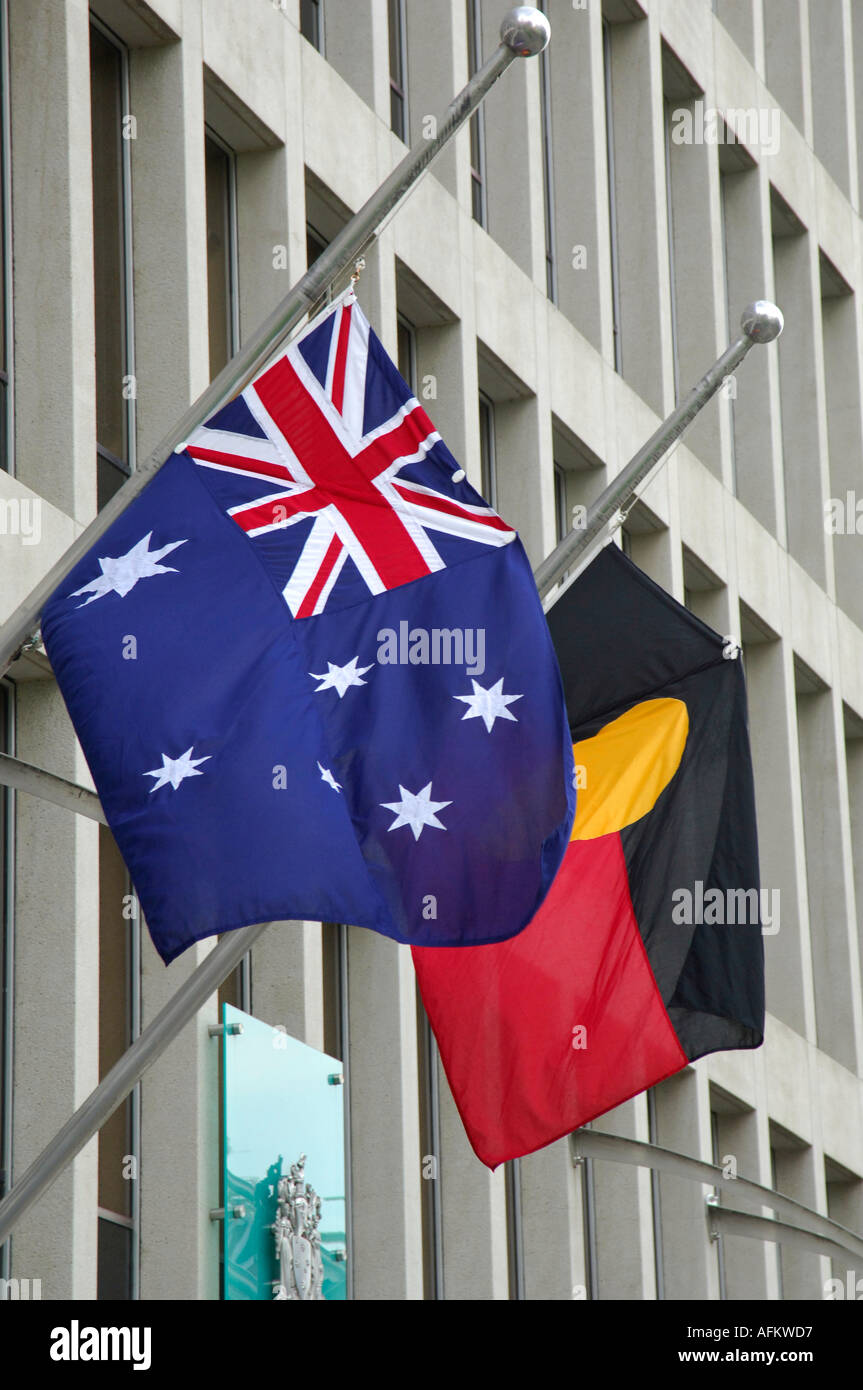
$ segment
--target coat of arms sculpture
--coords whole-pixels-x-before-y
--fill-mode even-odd
[[[323,1263],[321,1251],[320,1225],[322,1213],[321,1198],[305,1180],[306,1155],[302,1154],[297,1162],[291,1165],[289,1174],[279,1179],[277,1190],[278,1209],[274,1226],[275,1252],[279,1265],[279,1278],[274,1285],[273,1301],[323,1300]]]

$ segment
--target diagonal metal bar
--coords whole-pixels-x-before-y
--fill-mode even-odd
[[[36,796],[91,819],[107,825],[107,819],[95,792],[6,754],[0,753],[0,785],[5,785]]]
[[[587,1157],[651,1168],[678,1177],[710,1185],[729,1192],[735,1200],[760,1208],[770,1208],[792,1228],[830,1242],[863,1261],[863,1238],[821,1214],[782,1194],[746,1178],[727,1179],[719,1166],[654,1145],[595,1130],[580,1129],[570,1135],[570,1149],[574,1162]]]
[[[847,1256],[849,1252],[848,1246],[835,1239],[816,1234],[799,1226],[767,1217],[754,1215],[711,1203],[708,1207],[708,1221],[712,1238],[731,1235],[810,1250],[834,1259],[840,1255]]]
[[[268,922],[228,932],[142,1033],[62,1128],[0,1203],[0,1246],[5,1241],[18,1221],[113,1113],[164,1049],[215,992],[267,928]]]

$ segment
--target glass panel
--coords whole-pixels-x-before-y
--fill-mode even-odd
[[[322,33],[320,0],[300,0],[300,25],[301,33],[314,47],[320,51],[322,47]]]
[[[328,243],[326,239],[310,225],[307,224],[306,237],[307,261],[307,266],[310,267],[314,263],[327,247]]]
[[[123,59],[121,52],[94,28],[90,32],[91,127],[94,245],[94,295],[96,351],[96,406],[98,443],[120,460],[127,459],[126,404],[123,394],[123,378],[126,367],[125,325],[125,273],[123,239],[122,109]]]
[[[129,887],[126,869],[113,837],[107,827],[99,826],[99,885],[100,907],[99,950],[99,1062],[101,1079],[125,1052],[131,1041],[129,974],[130,969],[129,922],[124,916],[124,907]],[[129,1152],[129,1123],[131,1101],[127,1098],[102,1127],[99,1134],[99,1206],[124,1216],[131,1216],[131,1182],[124,1174],[124,1158]]]
[[[346,1299],[346,1217],[344,1084],[333,1084],[330,1078],[343,1076],[341,1062],[228,1005],[223,1005],[224,1110],[224,1297],[228,1300],[272,1300],[280,1283],[308,1294],[314,1288],[317,1247],[320,1252],[321,1291],[327,1301]],[[320,1198],[320,1222],[316,1233],[308,1218]],[[278,1235],[274,1228],[280,1215],[285,1220]],[[229,1032],[229,1027],[240,1024],[243,1032]]]
[[[121,461],[115,459],[100,447],[97,451],[97,505],[100,510],[119,489],[129,476],[129,471],[122,465]]]
[[[98,1257],[97,1300],[126,1301],[132,1298],[130,1280],[132,1249],[132,1230],[100,1216],[98,1223]]]
[[[335,923],[321,923],[322,939],[323,1038],[325,1050],[333,1057],[344,1059],[344,1045],[342,1035],[343,1000],[347,982],[343,979],[341,937],[344,928]]]
[[[566,474],[561,465],[554,463],[555,498],[556,524],[557,539],[558,543],[564,538],[568,531]]]
[[[232,355],[231,308],[231,230],[230,203],[231,179],[231,156],[208,136],[205,145],[208,288],[209,357],[211,380],[215,377]]]
[[[7,380],[4,375],[0,375],[0,469],[8,470],[7,421]],[[2,283],[2,273],[0,273],[0,283]]]
[[[482,495],[491,507],[497,507],[493,403],[481,394],[479,404]]]
[[[391,128],[401,139],[406,140],[405,113],[404,29],[403,0],[388,0],[388,19],[391,107]]]
[[[11,866],[7,861],[7,819],[9,792],[5,786],[0,786],[0,1198],[4,1195],[9,1184],[9,1174],[6,1166],[10,1159],[9,1133],[11,1098],[6,1092],[6,1078],[11,1042],[12,1005],[7,954],[8,949],[6,911],[8,887],[7,874],[11,873]],[[0,684],[0,751],[9,752],[15,751],[9,746],[9,715],[7,690]],[[0,1277],[7,1273],[0,1263]]]
[[[397,352],[398,370],[411,389],[416,393],[416,342],[414,329],[408,321],[399,316],[397,324]]]
[[[6,238],[7,233],[2,198],[0,198],[0,372],[5,377],[7,368],[6,351]],[[0,189],[6,190],[8,173],[3,155],[3,132],[0,132]],[[4,64],[0,61],[0,112],[5,111],[5,93],[4,89],[5,77]],[[5,467],[5,448],[0,458],[0,467]],[[0,22],[2,22],[4,11],[0,6]],[[5,411],[5,397],[2,403]]]
[[[472,215],[479,224],[484,226],[486,222],[484,179],[485,175],[484,160],[484,113],[481,107],[470,119],[470,131],[472,192]],[[480,34],[481,22],[478,0],[467,0],[467,29],[469,74],[473,76],[479,68],[481,59],[481,39]]]

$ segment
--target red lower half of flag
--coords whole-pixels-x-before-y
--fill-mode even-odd
[[[413,955],[422,995],[455,1101],[476,1154],[489,1168],[547,1145],[684,1067],[688,1061],[666,1011],[648,960],[633,908],[620,833],[571,842],[544,905],[523,932],[504,943],[466,948],[414,948]]]

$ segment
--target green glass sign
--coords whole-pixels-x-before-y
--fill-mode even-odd
[[[342,1300],[346,1298],[346,1226],[343,1063],[226,1004],[223,1008],[224,1151],[224,1297],[230,1300],[317,1299]]]

